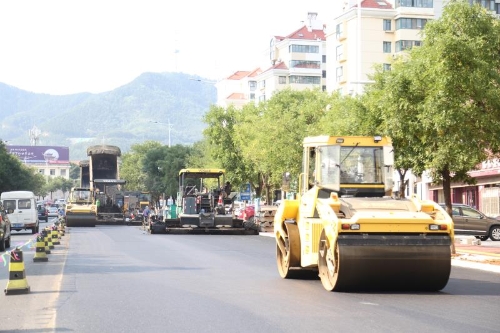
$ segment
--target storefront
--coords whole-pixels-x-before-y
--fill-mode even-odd
[[[489,216],[495,217],[500,216],[500,164],[498,160],[493,160],[479,164],[479,169],[469,172],[470,176],[476,180],[476,184],[474,185],[456,183],[452,183],[451,188],[451,195],[452,203],[460,203],[469,205],[481,211]],[[429,194],[429,198],[436,202],[440,203],[444,203],[444,196],[441,183],[440,185],[428,184]]]

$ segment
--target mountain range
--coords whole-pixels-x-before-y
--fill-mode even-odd
[[[153,140],[168,144],[191,144],[202,139],[202,131],[206,126],[201,119],[216,100],[216,88],[210,81],[200,77],[181,73],[143,73],[133,81],[114,90],[97,94],[81,93],[66,95],[56,95],[32,93],[0,82],[0,138],[8,145],[30,145],[30,131],[35,125],[38,130],[36,145],[45,146],[68,146],[71,160],[86,159],[86,150],[88,146],[99,144],[109,144],[119,146],[123,153],[128,151],[131,145],[149,140]]]

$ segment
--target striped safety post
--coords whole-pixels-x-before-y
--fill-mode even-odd
[[[18,294],[24,294],[30,292],[30,288],[27,281],[25,273],[25,268],[23,258],[23,253],[18,247],[16,249],[10,252],[9,273],[9,280],[6,288],[4,291],[5,295]]]

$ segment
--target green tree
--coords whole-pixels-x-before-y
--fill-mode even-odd
[[[145,182],[146,176],[143,170],[143,165],[145,156],[150,150],[162,147],[161,143],[154,141],[147,141],[141,144],[137,144],[133,145],[128,153],[122,155],[121,161],[122,161],[120,168],[120,178],[126,180],[125,188],[130,191],[147,191],[147,187]]]
[[[74,180],[79,182],[80,178],[80,169],[79,165],[74,163],[70,163],[70,168],[69,175],[70,179]]]
[[[21,161],[15,156],[8,153],[3,142],[0,139],[0,192],[20,190],[26,190],[36,192],[42,187],[44,181],[42,176],[38,173],[36,169],[21,163]]]
[[[204,135],[210,147],[210,153],[214,162],[212,165],[225,169],[227,173],[227,177],[234,186],[238,186],[254,177],[252,165],[249,165],[249,161],[244,159],[241,153],[242,147],[240,146],[242,143],[235,140],[235,127],[239,121],[239,117],[242,112],[231,106],[226,109],[213,105],[205,115],[203,120],[208,126],[204,131]]]
[[[145,175],[145,179],[144,183],[147,191],[151,192],[153,200],[157,200],[162,195],[171,196],[175,197],[177,193],[179,185],[178,182],[178,175],[180,170],[187,167],[187,161],[190,154],[191,154],[192,148],[188,146],[176,145],[171,147],[163,146],[149,150],[144,157],[143,164],[143,171]]]
[[[259,185],[265,189],[267,202],[271,200],[272,190],[280,188],[284,172],[290,172],[296,179],[301,171],[302,157],[302,143],[305,136],[318,133],[318,124],[323,115],[323,112],[331,102],[331,96],[318,90],[295,91],[290,89],[285,89],[273,95],[271,99],[256,106],[248,105],[243,108],[239,122],[235,129],[235,140],[240,148],[242,157],[253,169],[259,175]]]
[[[219,168],[220,164],[213,158],[212,153],[212,146],[207,139],[203,139],[193,144],[191,152],[187,159],[186,163],[189,168]]]
[[[431,170],[434,181],[442,182],[445,204],[451,213],[451,182],[472,181],[467,173],[492,154],[500,152],[500,139],[497,134],[500,127],[500,97],[498,93],[500,85],[500,22],[478,5],[471,6],[465,1],[452,1],[445,8],[441,18],[426,25],[422,46],[411,50],[402,63],[394,66],[390,73],[376,77],[382,91],[370,92],[378,95],[380,101],[379,108],[386,133],[393,138],[396,154],[401,154],[397,160],[398,165],[405,168],[410,167],[418,174],[425,170]]]

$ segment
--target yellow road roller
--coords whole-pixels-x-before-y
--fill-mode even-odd
[[[92,191],[88,188],[72,188],[70,192],[65,210],[66,225],[69,227],[95,227],[97,218],[97,207],[94,201]]]
[[[318,136],[304,138],[303,169],[298,180],[298,194],[296,200],[284,200],[276,213],[274,223],[278,272],[282,278],[298,278],[311,274],[318,275],[324,288],[329,291],[398,290],[439,291],[447,285],[451,268],[451,247],[454,239],[452,218],[434,201],[420,200],[414,197],[410,199],[397,199],[392,197],[394,162],[392,142],[389,138],[380,136],[368,137]]]

